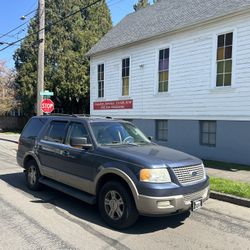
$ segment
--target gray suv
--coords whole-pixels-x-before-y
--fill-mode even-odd
[[[117,229],[122,229],[130,226],[135,223],[139,215],[156,216],[163,216],[200,208],[209,196],[209,179],[205,172],[204,166],[201,160],[185,153],[155,144],[130,122],[108,118],[89,117],[74,115],[54,116],[40,116],[31,118],[25,127],[20,137],[17,155],[17,161],[24,170],[28,187],[33,190],[38,190],[42,185],[46,185],[82,200],[90,204],[98,204],[100,213],[105,222],[110,226]]]

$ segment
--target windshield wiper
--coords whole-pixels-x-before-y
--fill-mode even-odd
[[[140,145],[134,142],[124,142],[121,144],[126,145],[130,145],[137,146]]]

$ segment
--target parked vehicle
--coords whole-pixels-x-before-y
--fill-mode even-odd
[[[150,216],[164,216],[170,214],[179,213],[200,208],[209,196],[209,179],[205,172],[204,166],[201,160],[185,153],[155,144],[130,122],[108,118],[98,118],[73,115],[67,116],[46,115],[31,118],[25,127],[20,137],[17,158],[19,165],[24,168],[28,188],[36,191],[44,184],[91,204],[97,203],[102,217],[107,224],[113,228],[122,229],[133,225],[140,214]]]

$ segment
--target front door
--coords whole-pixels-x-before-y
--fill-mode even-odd
[[[72,144],[73,139],[76,138],[86,138],[86,144],[92,144],[89,134],[84,124],[83,123],[71,122],[68,129],[66,138],[65,143],[64,161],[62,166],[62,171],[83,179],[88,180],[90,181],[92,176],[93,176],[93,157],[90,153],[89,155],[89,150],[81,148],[83,147],[81,146],[76,146]]]

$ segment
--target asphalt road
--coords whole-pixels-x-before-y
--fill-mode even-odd
[[[141,217],[134,227],[123,232],[118,232],[108,228],[102,221],[95,206],[91,206],[57,191],[47,188],[40,192],[31,192],[25,187],[24,175],[21,168],[17,166],[15,159],[16,144],[0,140],[0,249],[33,249],[129,249],[210,249],[245,249],[250,249],[250,209],[210,199],[202,209],[188,215],[183,215],[161,218],[153,218]]]

